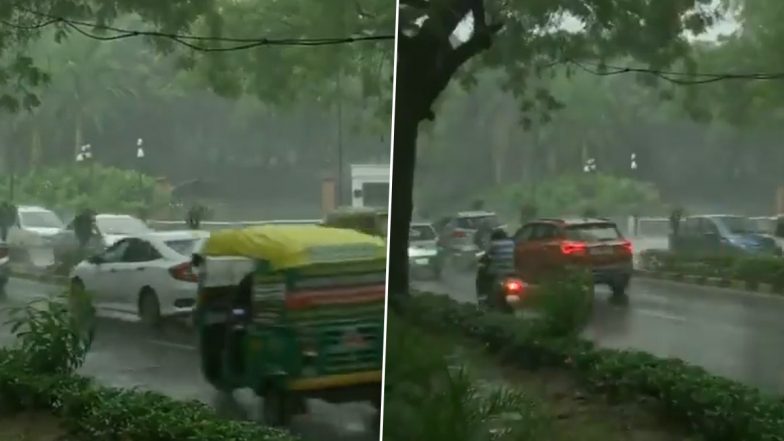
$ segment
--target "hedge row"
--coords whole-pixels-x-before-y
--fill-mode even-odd
[[[714,277],[729,280],[739,280],[752,285],[768,284],[780,291],[784,286],[784,259],[780,257],[768,256],[701,256],[685,255],[663,250],[648,250],[641,253],[641,261],[643,269],[652,271],[674,273],[703,277]]]
[[[154,392],[103,387],[89,379],[75,375],[46,375],[33,373],[29,368],[15,361],[20,358],[15,356],[14,350],[0,349],[0,415],[6,416],[25,411],[49,411],[62,418],[65,428],[76,440],[85,441],[124,440],[129,441],[209,441],[222,440],[245,441],[294,441],[294,437],[286,432],[246,422],[231,421],[219,418],[208,406],[198,402],[184,402],[175,400]]]
[[[709,441],[784,441],[784,402],[736,382],[710,374],[703,369],[675,359],[661,359],[645,352],[599,349],[589,342],[577,338],[553,337],[541,323],[493,312],[487,312],[470,305],[459,304],[443,296],[421,295],[405,300],[398,306],[401,313],[418,324],[433,329],[463,330],[467,336],[480,340],[491,351],[502,354],[508,362],[526,369],[553,367],[569,369],[589,387],[616,399],[639,399],[645,397],[655,400],[667,416],[688,426]]]

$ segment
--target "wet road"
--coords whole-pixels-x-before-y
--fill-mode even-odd
[[[94,345],[80,373],[96,378],[102,384],[118,387],[135,387],[157,391],[178,399],[195,399],[212,405],[225,416],[255,419],[260,413],[259,401],[248,391],[241,391],[236,395],[237,406],[229,405],[202,379],[195,344],[192,335],[183,329],[170,328],[161,335],[152,335],[133,323],[114,319],[109,321],[105,319],[100,322]],[[371,427],[376,412],[367,404],[362,403],[334,405],[318,400],[312,400],[309,404],[311,411],[309,415],[298,417],[292,424],[291,430],[307,440],[329,441],[334,440],[378,440]],[[34,298],[58,293],[61,289],[53,286],[16,279],[12,279],[8,286],[9,304],[18,304]],[[6,326],[0,329],[0,345],[9,344],[12,339]],[[0,320],[4,321],[5,313],[0,315]]]
[[[730,289],[692,286],[674,282],[638,278],[633,281],[629,291],[630,301],[628,306],[611,305],[608,301],[610,291],[598,286],[594,317],[584,334],[603,347],[639,349],[663,357],[676,357],[701,366],[716,374],[735,379],[773,393],[784,393],[784,298],[746,293]],[[414,284],[420,290],[451,295],[456,301],[475,302],[472,276],[449,273],[442,282],[419,281]]]

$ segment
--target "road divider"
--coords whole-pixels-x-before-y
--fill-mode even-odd
[[[769,283],[756,283],[752,281],[748,281],[718,277],[686,274],[675,272],[653,271],[639,269],[634,271],[634,275],[637,277],[673,281],[692,285],[723,288],[731,288],[737,291],[742,292],[784,296],[784,287],[776,287]]]

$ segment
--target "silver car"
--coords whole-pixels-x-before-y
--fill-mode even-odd
[[[477,253],[480,249],[477,239],[490,239],[488,238],[477,238],[476,235],[481,226],[485,225],[491,228],[503,226],[495,213],[487,211],[469,211],[459,213],[455,216],[442,221],[443,226],[439,233],[438,243],[444,254],[444,258],[449,260],[459,269],[473,269],[476,263]]]
[[[153,232],[151,228],[141,220],[133,216],[122,214],[97,214],[95,218],[95,231],[86,248],[90,255],[99,253],[120,240],[128,237],[146,234]],[[64,230],[55,237],[53,241],[55,262],[60,264],[72,261],[79,249],[79,243],[74,230],[74,224],[72,220]]]
[[[421,222],[411,223],[409,235],[409,246],[408,251],[409,265],[413,274],[429,273],[429,275],[436,278],[440,278],[441,271],[442,267],[437,245],[437,234],[432,224]]]

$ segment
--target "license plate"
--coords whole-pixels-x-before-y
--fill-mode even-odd
[[[429,263],[429,259],[425,258],[419,258],[414,260],[417,265],[426,265]]]
[[[595,255],[607,255],[612,254],[613,250],[611,247],[598,247],[596,248],[591,248],[590,250],[590,254]]]

